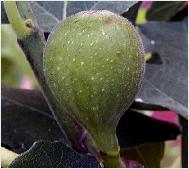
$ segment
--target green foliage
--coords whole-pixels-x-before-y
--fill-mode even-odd
[[[60,142],[46,142],[38,141],[40,142],[35,142],[31,148],[26,152],[20,156],[15,159],[9,166],[11,168],[62,168],[97,168],[100,166],[99,165],[95,158],[89,155],[82,155],[76,152],[64,144]]]
[[[184,6],[183,7],[184,2],[182,1],[177,1],[173,2],[173,1],[168,2],[170,1],[164,2],[162,1],[152,2],[152,7],[148,10],[146,16],[147,20],[152,21],[167,21],[172,17],[183,8]]]
[[[145,24],[139,26],[140,34],[144,43],[145,50],[152,53],[151,59],[147,62],[146,66],[146,70],[144,78],[142,87],[138,95],[144,102],[154,104],[158,104],[171,110],[175,111],[185,118],[188,118],[188,114],[187,103],[188,97],[186,93],[188,89],[187,75],[188,65],[188,56],[187,52],[188,48],[187,28],[188,26],[186,17],[183,21],[173,22],[149,22]]]
[[[66,139],[64,134],[56,122],[41,92],[37,90],[25,90],[21,89],[9,88],[3,85],[1,91],[2,89],[2,113],[1,117],[2,121],[2,138],[1,143],[12,149],[15,153],[22,153],[29,149],[35,141],[41,140],[52,141],[61,140],[62,143],[65,143]],[[134,160],[141,163],[141,159],[146,159],[148,164],[154,164],[161,160],[158,155],[158,152],[156,148],[149,149],[149,147],[142,144],[153,145],[156,147],[156,141],[161,142],[175,138],[180,133],[178,127],[171,124],[159,121],[146,116],[136,112],[131,111],[131,109],[139,109],[140,106],[132,105],[128,111],[124,113],[124,115],[119,122],[116,133],[117,133],[119,144],[123,153],[125,150],[128,150],[128,158],[126,153],[124,153],[123,156],[125,160]],[[136,150],[137,147],[142,154],[142,156],[140,159]],[[145,146],[150,150],[145,153]],[[79,143],[80,139],[79,137],[75,142]],[[156,156],[150,155],[156,153]],[[150,144],[150,143],[155,141],[155,143]],[[148,160],[153,159],[152,162]],[[151,154],[147,152],[151,151]],[[154,162],[154,158],[156,159]]]
[[[11,26],[7,24],[3,24],[2,26],[1,24],[1,34],[2,38],[1,49],[2,69],[1,70],[2,78],[2,82],[10,86],[15,87],[19,87],[21,83],[23,77],[26,76],[30,77],[35,87],[37,84],[34,75],[30,66],[28,63],[24,54],[20,48],[17,42],[17,38],[15,32],[13,31]]]
[[[144,165],[145,168],[159,168],[160,166],[160,162],[163,157],[164,153],[164,143],[162,142],[158,142],[154,143],[148,143],[140,145],[122,150],[121,155],[123,157],[126,159],[128,159],[136,161]]]
[[[79,1],[81,2],[73,1],[69,1],[49,2],[41,1],[37,2],[33,1],[30,4],[33,15],[37,20],[37,22],[40,28],[46,32],[51,32],[54,27],[55,26],[61,21],[72,15],[73,15],[81,11],[94,10],[108,10],[112,12],[116,13],[120,15],[126,12],[131,7],[137,3],[136,1]]]

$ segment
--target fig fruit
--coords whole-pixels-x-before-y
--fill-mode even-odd
[[[118,122],[123,112],[125,112],[133,100],[138,91],[144,71],[144,52],[142,43],[140,37],[134,27],[128,20],[109,11],[83,11],[68,18],[61,22],[54,28],[49,37],[45,48],[43,66],[46,79],[56,99],[62,106],[64,111],[68,113],[84,127],[94,140],[99,150],[103,155],[116,156],[119,154],[119,147],[117,141],[115,129]]]

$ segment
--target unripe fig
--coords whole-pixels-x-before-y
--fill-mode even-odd
[[[115,156],[119,153],[119,149],[115,131],[116,126],[123,112],[129,107],[138,91],[144,70],[144,52],[142,43],[140,38],[134,27],[128,20],[109,11],[84,11],[70,17],[59,23],[51,33],[48,39],[44,54],[44,70],[46,79],[53,93],[57,100],[62,106],[64,110],[77,120],[88,132],[91,135],[100,151],[104,154]]]

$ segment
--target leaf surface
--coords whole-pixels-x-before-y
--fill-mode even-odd
[[[142,83],[142,87],[139,93],[138,97],[142,99],[146,103],[157,104],[175,111],[187,119],[187,115],[188,109],[187,110],[188,98],[188,63],[188,57],[187,53],[188,49],[187,30],[188,24],[186,19],[180,22],[149,22],[146,24],[139,26],[140,31],[144,44],[146,50],[156,54],[154,56],[156,60],[158,54],[162,63],[152,63],[154,64],[146,63],[145,77]]]
[[[82,155],[76,152],[62,142],[50,142],[38,141],[33,144],[33,145],[29,150],[22,154],[18,157],[11,163],[9,167],[14,168],[64,168],[99,168],[100,166],[94,157],[93,157],[89,155]]]
[[[2,103],[2,144],[7,147],[18,153],[21,153],[28,149],[34,142],[41,139],[49,141],[62,140],[64,141],[64,135],[55,120],[48,106],[43,97],[42,93],[37,90],[31,90],[15,89],[6,87],[2,84],[2,95],[1,99]],[[175,139],[178,134],[180,134],[180,130],[179,127],[173,124],[157,120],[131,110],[131,109],[148,108],[147,104],[143,105],[134,103],[131,107],[123,116],[119,122],[117,128],[117,135],[121,148],[126,148],[131,147],[148,142],[152,142],[163,141],[171,139]],[[149,105],[149,106],[150,109],[160,107]]]
[[[50,32],[60,21],[65,19],[67,17],[82,11],[89,10],[108,10],[115,13],[120,14],[120,15],[129,10],[130,7],[134,5],[137,1],[65,1],[59,2],[61,1],[51,2],[45,2],[39,1],[41,2],[30,2],[30,3],[33,13],[37,20],[40,28],[44,30],[46,32]]]

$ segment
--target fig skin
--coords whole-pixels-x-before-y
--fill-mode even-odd
[[[116,126],[121,116],[127,109],[132,102],[139,89],[144,72],[144,49],[140,37],[134,27],[128,20],[109,11],[83,11],[66,19],[58,24],[51,33],[47,42],[44,53],[44,61],[43,66],[46,79],[53,93],[57,100],[62,106],[63,110],[68,113],[84,127],[94,140],[99,150],[104,153],[111,156],[117,156],[119,153],[119,148],[115,132]]]

